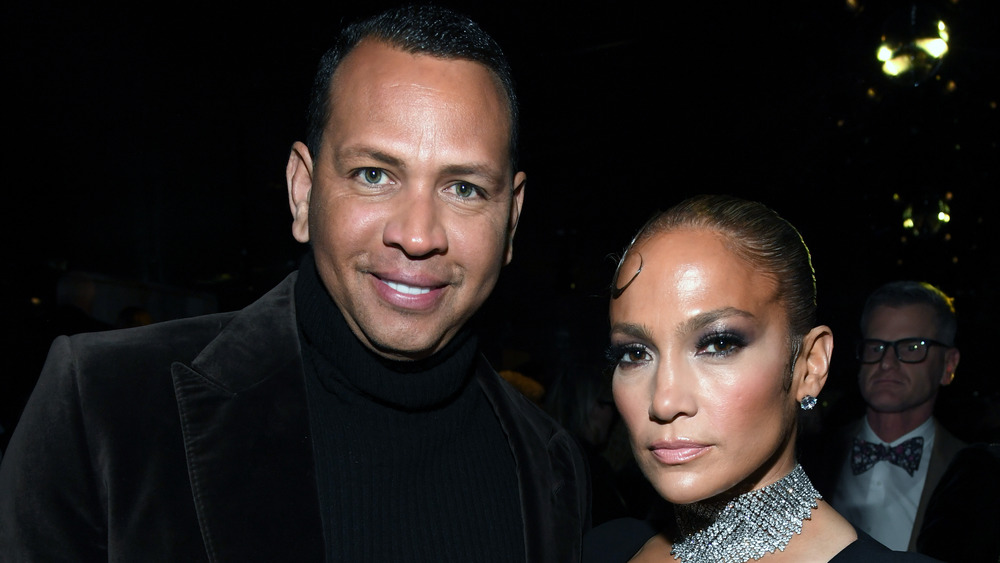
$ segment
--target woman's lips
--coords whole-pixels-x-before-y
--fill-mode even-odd
[[[710,446],[703,444],[684,441],[682,442],[658,442],[651,445],[649,449],[654,456],[663,463],[670,465],[678,465],[686,463],[699,457],[708,451]]]

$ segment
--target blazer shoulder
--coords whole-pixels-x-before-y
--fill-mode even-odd
[[[78,377],[103,381],[107,379],[131,378],[155,371],[162,371],[168,374],[172,363],[192,364],[215,344],[217,348],[240,343],[254,334],[269,333],[274,341],[278,333],[285,337],[294,336],[295,327],[292,300],[292,288],[295,277],[293,273],[283,282],[259,299],[242,310],[200,316],[157,323],[142,327],[60,337],[53,342],[46,364],[46,371],[55,366],[60,371],[70,370]]]
[[[114,369],[99,369],[119,366],[132,360],[142,360],[147,363],[157,359],[172,361],[191,361],[210,342],[217,336],[238,313],[228,312],[163,322],[142,327],[93,333],[83,333],[67,337],[63,336],[55,340],[50,351],[50,357],[55,353],[70,354],[77,364],[103,372],[120,370]]]
[[[935,418],[935,441],[934,450],[935,454],[940,454],[943,458],[949,462],[964,448],[968,446],[968,444],[953,434],[946,428]]]

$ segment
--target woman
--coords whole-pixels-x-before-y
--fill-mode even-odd
[[[674,507],[674,519],[654,526],[634,520],[619,520],[596,529],[587,540],[584,561],[630,561],[737,562],[761,559],[765,561],[929,561],[920,555],[893,553],[857,531],[823,500],[795,460],[797,409],[812,409],[827,377],[834,339],[828,327],[815,325],[815,285],[809,253],[796,229],[763,205],[724,196],[698,196],[654,217],[636,236],[618,265],[610,309],[614,399],[629,430],[634,456],[656,491]]]

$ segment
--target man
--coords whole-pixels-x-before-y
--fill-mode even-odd
[[[569,436],[498,377],[480,356],[469,320],[495,285],[500,268],[512,258],[512,241],[523,201],[525,175],[514,168],[517,109],[508,67],[497,45],[471,21],[438,7],[396,9],[348,27],[322,61],[315,81],[307,144],[294,143],[286,170],[295,239],[313,245],[299,272],[243,311],[123,331],[57,339],[0,471],[0,553],[14,560],[311,561],[567,561],[576,560],[589,509],[585,464]]]
[[[961,356],[954,344],[957,324],[951,299],[933,285],[911,281],[898,281],[881,286],[867,299],[861,319],[862,338],[856,351],[860,365],[858,379],[867,414],[848,432],[837,467],[840,471],[830,503],[848,520],[890,548],[900,551],[913,551],[930,497],[952,459],[964,444],[941,426],[932,415],[940,387],[951,383]]]

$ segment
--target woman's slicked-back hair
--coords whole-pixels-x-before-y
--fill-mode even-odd
[[[716,232],[721,236],[727,248],[758,271],[776,280],[779,299],[784,303],[787,311],[790,334],[796,341],[809,332],[816,324],[816,287],[810,252],[797,229],[771,209],[760,203],[723,195],[699,195],[684,201],[650,219],[637,234],[623,255],[619,268],[632,248],[657,235],[680,229],[704,229]],[[620,272],[616,272],[614,288],[629,280],[618,280]]]

